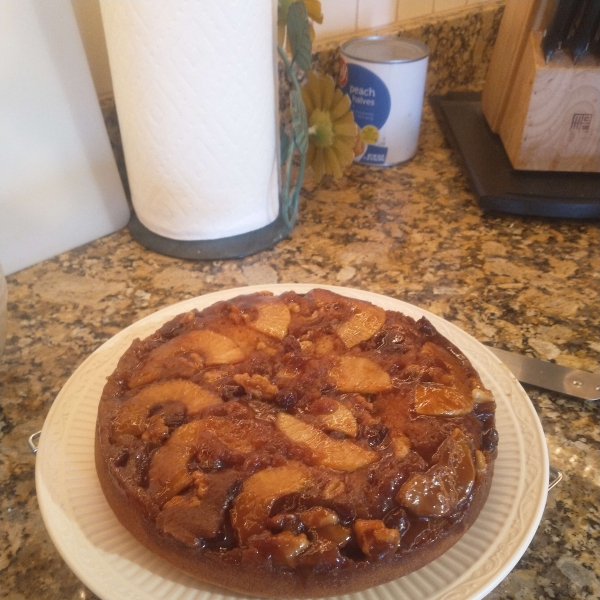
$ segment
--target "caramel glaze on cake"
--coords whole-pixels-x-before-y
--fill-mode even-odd
[[[349,593],[392,580],[424,566],[450,548],[474,522],[489,494],[498,438],[494,418],[495,402],[466,357],[424,318],[414,319],[318,288],[303,296],[290,291],[278,297],[265,293],[242,296],[175,317],[147,339],[134,341],[105,385],[99,408],[96,441],[96,467],[103,491],[119,520],[143,544],[182,570],[202,580],[250,595],[281,597],[316,597]]]

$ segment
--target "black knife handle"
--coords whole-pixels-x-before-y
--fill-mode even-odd
[[[595,55],[600,57],[600,21],[596,27],[595,33],[590,44],[589,51]]]
[[[597,29],[600,18],[600,0],[587,0],[586,4],[579,20],[572,34],[568,39],[565,45],[571,53],[575,61],[585,52],[587,51],[590,44]]]
[[[583,0],[559,0],[555,13],[548,26],[541,45],[547,61],[553,53],[557,51],[566,40],[578,10],[581,7]]]

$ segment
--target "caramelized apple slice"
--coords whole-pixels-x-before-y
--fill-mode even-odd
[[[188,463],[197,451],[200,435],[205,427],[205,421],[199,420],[184,425],[175,430],[167,441],[152,457],[149,469],[149,483],[148,492],[160,506],[193,483],[193,479],[188,470]]]
[[[339,521],[339,516],[332,510],[320,506],[316,506],[299,513],[300,519],[304,525],[310,528],[319,528],[332,525],[336,525]]]
[[[240,475],[234,471],[226,470],[221,472],[213,473],[207,476],[203,474],[204,483],[202,493],[198,495],[175,496],[165,503],[157,518],[157,526],[165,532],[187,545],[193,547],[198,545],[204,539],[211,539],[217,536],[222,526],[225,512],[237,489]],[[195,471],[193,475],[198,475],[199,471]]]
[[[475,478],[475,467],[470,446],[464,433],[460,429],[455,429],[452,435],[444,441],[434,456],[439,461],[426,472],[412,475],[401,487],[396,497],[397,501],[420,517],[444,516],[452,513],[468,496],[472,490]]]
[[[385,323],[386,315],[383,309],[368,302],[342,296],[328,290],[320,289],[314,289],[306,296],[315,302],[320,313],[326,312],[332,315],[335,320],[339,321],[333,328],[346,347],[351,348],[359,343],[372,337]]]
[[[248,326],[256,330],[281,340],[287,335],[291,317],[290,311],[287,305],[280,300],[275,298],[265,298],[255,305],[258,315],[256,319],[248,322]]]
[[[318,527],[315,532],[318,539],[328,540],[340,548],[345,546],[351,540],[351,531],[349,528],[336,524],[331,525],[326,525],[322,527]]]
[[[208,330],[195,330],[183,334],[177,337],[151,352],[151,358],[161,360],[171,355],[186,352],[198,352],[204,359],[206,366],[225,364],[235,364],[242,361],[245,357],[236,343],[231,339],[218,333]]]
[[[297,535],[287,530],[273,535],[266,532],[259,536],[255,536],[250,540],[249,545],[254,548],[257,548],[261,553],[271,557],[276,562],[283,563],[291,567],[296,566],[296,557],[308,549],[311,544],[309,540],[305,534],[301,533]]]
[[[460,429],[455,429],[447,444],[443,444],[436,454],[439,456],[439,463],[448,465],[451,470],[454,477],[454,485],[457,495],[457,504],[460,504],[467,499],[473,488],[476,472],[476,465],[473,457],[474,453],[467,437]]]
[[[456,495],[452,487],[452,476],[446,467],[436,465],[425,473],[413,475],[401,488],[396,498],[398,502],[420,517],[445,516],[452,512],[457,503]]]
[[[235,374],[233,377],[234,381],[243,387],[246,393],[251,395],[255,398],[269,400],[273,399],[276,395],[278,391],[278,387],[273,384],[264,376],[257,374],[251,376],[247,373]]]
[[[168,357],[163,360],[150,360],[140,368],[138,372],[133,374],[128,383],[129,388],[133,388],[148,384],[161,379],[189,378],[201,370],[205,365],[201,356],[194,352],[175,355]]]
[[[472,398],[474,404],[482,404],[487,403],[494,402],[494,397],[491,391],[484,387],[482,383],[476,382],[474,387],[472,391]]]
[[[337,431],[342,433],[349,437],[356,437],[358,426],[355,418],[350,409],[339,401],[332,398],[327,399],[334,404],[334,408],[332,412],[322,415],[318,415],[317,419],[326,431]]]
[[[196,496],[185,497],[176,495],[165,503],[157,518],[157,525],[161,530],[177,539],[192,548],[199,541],[195,535],[189,531],[190,527],[189,518],[191,513],[195,513],[201,505],[201,500]]]
[[[171,380],[163,382],[151,384],[129,399],[124,402],[118,413],[113,425],[113,435],[117,437],[126,434],[138,436],[146,430],[146,419],[150,410],[154,405],[170,401],[179,401],[186,405],[188,415],[193,415],[198,413],[207,406],[223,402],[220,397],[187,380]]]
[[[387,556],[395,553],[399,545],[401,537],[399,530],[386,527],[382,520],[367,520],[357,519],[354,525],[357,540],[364,554],[371,560],[379,560]]]
[[[314,344],[314,348],[315,352],[318,356],[325,356],[330,355],[336,352],[336,343],[339,344],[339,341],[334,334],[328,334],[319,336]]]
[[[347,320],[335,326],[334,329],[347,348],[351,348],[361,342],[369,339],[385,324],[386,316],[385,311],[381,308],[366,302],[350,299],[349,302],[353,308],[352,316]]]
[[[449,384],[466,392],[471,393],[471,384],[463,366],[457,357],[447,349],[437,344],[430,342],[425,342],[421,349],[421,353],[427,356],[435,358],[437,363],[443,366],[443,370],[441,376],[435,376],[434,383]]]
[[[169,364],[169,360],[180,355],[190,355],[195,356],[196,369],[208,366],[223,364],[235,364],[244,360],[245,356],[241,349],[232,339],[209,330],[195,330],[180,335],[150,352],[147,362],[129,382],[129,387],[136,387],[156,380],[165,375],[165,370]]]
[[[400,459],[405,457],[409,453],[411,448],[411,444],[410,440],[407,436],[401,435],[392,435],[392,439],[391,446],[395,457]]]
[[[303,491],[311,483],[310,471],[304,464],[297,462],[291,462],[284,466],[264,469],[253,474],[244,482],[242,490],[234,500],[231,512],[231,518],[232,524],[237,533],[241,545],[245,545],[249,537],[261,533],[266,527],[266,522],[275,501],[282,496]]]
[[[435,384],[426,383],[428,384],[418,384],[415,389],[415,410],[418,414],[427,415],[435,415],[454,416],[466,414],[472,411],[474,406],[472,396],[461,389]]]
[[[487,468],[487,461],[485,455],[480,451],[476,449],[475,456],[475,467],[477,479],[480,479],[484,475]]]
[[[341,356],[336,362],[334,366],[329,373],[335,384],[337,389],[342,392],[371,393],[376,393],[388,390],[392,388],[390,377],[382,368],[369,358],[354,356]]]
[[[276,424],[279,430],[295,443],[305,444],[311,449],[317,463],[322,466],[333,469],[344,471],[352,471],[377,461],[381,457],[375,452],[364,448],[350,440],[336,440],[331,438],[311,425],[283,412],[277,414]]]
[[[256,420],[238,420],[218,418],[208,418],[206,421],[206,430],[212,433],[233,452],[246,455],[259,447],[267,441],[268,435],[272,433],[272,427],[259,424]]]

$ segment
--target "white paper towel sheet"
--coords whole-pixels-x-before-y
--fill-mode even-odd
[[[203,240],[218,239],[256,230],[274,221],[278,214],[278,172],[276,126],[276,87],[274,65],[274,35],[275,1],[266,0],[102,0],[101,5],[118,113],[134,207],[142,224],[155,233],[175,240]]]

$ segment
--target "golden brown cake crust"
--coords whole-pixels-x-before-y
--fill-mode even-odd
[[[120,522],[144,545],[180,569],[201,580],[250,595],[270,597],[320,597],[350,593],[381,584],[421,568],[449,549],[476,520],[490,492],[497,441],[494,400],[465,356],[425,319],[418,320],[320,289],[304,295],[288,292],[276,297],[266,293],[240,297],[177,316],[148,338],[134,341],[107,382],[99,406],[95,446],[96,467],[103,492]]]

